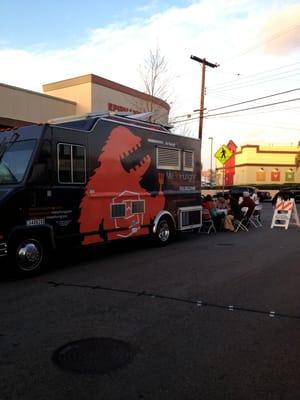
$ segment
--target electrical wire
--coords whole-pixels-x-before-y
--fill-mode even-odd
[[[266,78],[255,79],[244,82],[240,82],[235,85],[221,89],[214,90],[215,95],[216,94],[231,91],[249,87],[251,86],[252,87],[257,85],[261,85],[266,83],[280,80],[285,79],[292,77],[296,77],[300,75],[300,68],[297,73],[290,74],[288,75],[283,75],[287,73],[282,73]],[[208,86],[207,91],[209,91],[209,87]]]
[[[257,109],[266,107],[275,106],[279,104],[283,104],[292,102],[300,100],[300,98],[295,98],[293,99],[285,100],[277,102],[254,106],[253,107],[249,107],[237,110],[228,111],[220,113],[209,115],[204,115],[203,118],[209,119],[207,118],[215,117],[221,115],[233,114],[234,113],[252,110],[253,109]],[[199,119],[199,116],[198,116],[196,117],[195,117],[179,121],[173,121],[173,123],[178,123],[190,121]]]
[[[227,108],[251,102],[258,101],[263,99],[277,96],[289,93],[300,90],[300,88],[296,88],[285,91],[279,92],[264,96],[244,101],[223,106],[217,108],[209,109],[207,112],[215,111],[219,109]],[[171,122],[176,122],[175,120],[179,118],[185,118],[190,121],[192,115],[196,115],[195,114],[199,115],[199,111],[194,111],[192,112],[188,112],[184,114],[176,116],[174,116],[171,120]]]
[[[296,98],[294,99],[285,100],[278,102],[265,104],[263,105],[259,105],[247,108],[236,110],[228,111],[221,113],[214,114],[210,115],[207,115],[204,117],[209,118],[215,116],[229,114],[243,111],[247,111],[252,109],[256,109],[266,107],[273,106],[279,104],[283,104],[300,100],[300,98]]]
[[[272,94],[256,98],[249,100],[244,101],[228,105],[223,106],[208,110],[208,112],[214,111],[218,110],[235,106],[248,103],[255,101],[258,101],[264,99],[281,95],[289,93],[300,90],[300,88],[297,88],[293,89],[285,91]]]
[[[239,80],[244,80],[252,79],[253,76],[255,79],[261,75],[264,75],[274,71],[280,70],[289,67],[300,64],[299,60],[298,62],[296,62],[279,67],[262,71],[263,72],[258,72],[248,75],[244,76],[240,74],[237,76],[239,76]],[[236,79],[219,84],[209,87],[212,89],[219,89],[223,87],[229,85],[234,84],[236,83]],[[214,73],[216,74],[219,73],[219,69],[218,71],[208,69],[210,70],[206,71],[211,74]],[[287,73],[292,71],[286,71]]]
[[[274,113],[274,112],[278,113],[280,112],[291,113],[295,114],[296,110],[298,112],[300,109],[299,107],[293,107],[291,108],[282,108],[280,109],[276,108],[276,110],[272,109],[257,111],[256,110],[254,111],[250,110],[249,115],[247,112],[247,116],[255,116],[263,114]],[[214,119],[218,119],[235,118],[245,118],[245,115],[243,114],[239,114],[239,113],[233,116],[231,115],[221,115],[217,117],[212,118]],[[296,129],[300,129],[299,127]]]

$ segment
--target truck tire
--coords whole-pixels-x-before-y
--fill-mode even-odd
[[[46,258],[47,252],[47,248],[44,241],[37,237],[17,237],[8,247],[9,264],[12,264],[13,270],[14,274],[20,277],[29,277],[40,273],[45,265]]]
[[[165,217],[163,217],[159,220],[155,234],[155,239],[157,244],[161,246],[167,245],[171,240],[173,236],[174,232],[173,225],[170,221],[170,219]]]

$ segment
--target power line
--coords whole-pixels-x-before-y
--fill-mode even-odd
[[[247,118],[248,117],[244,114],[238,114],[234,115],[221,115],[217,117],[212,118],[210,121],[214,121],[222,119],[226,119],[231,118],[230,123],[245,123],[245,118]],[[298,107],[294,107],[290,108],[276,109],[276,113],[279,112],[286,111],[284,112],[289,112],[289,111],[293,112],[293,110],[297,110],[297,113],[300,108]],[[274,113],[275,110],[265,110],[257,112],[253,113],[254,112],[250,113],[250,116],[255,116],[261,114],[270,113]],[[299,131],[300,127],[291,127],[286,125],[285,121],[281,121],[285,123],[285,126],[280,127],[277,125],[278,128],[280,128],[288,130]],[[188,124],[193,122],[198,118],[195,118],[191,119],[179,121],[177,126],[177,122],[175,122],[177,127],[178,125],[183,124]],[[233,120],[233,118],[243,118],[243,122],[238,122]],[[275,127],[274,125],[269,125],[260,123],[255,125],[262,125],[266,126]],[[247,124],[249,123],[246,120]]]
[[[240,102],[212,109],[210,109],[206,112],[216,111],[216,110],[235,106],[255,101],[261,100],[267,98],[285,94],[300,90],[300,88],[295,88],[286,91],[274,93],[272,94],[256,98],[249,100],[247,100]],[[196,111],[192,112],[188,112],[184,114],[176,116],[173,117],[171,121],[175,122],[176,123],[175,119],[182,118],[186,118],[187,120],[191,120],[191,116],[197,113],[198,115],[199,111],[195,112]]]
[[[239,112],[248,111],[253,109],[257,109],[266,107],[275,106],[279,104],[283,104],[292,102],[300,100],[300,98],[294,98],[296,99],[291,99],[277,102],[273,103],[269,103],[241,109],[237,110],[228,111],[220,113],[209,115],[205,115],[204,118],[208,118],[215,117],[220,115],[224,115],[231,114]],[[190,121],[197,120],[200,118],[198,117],[194,117],[196,118],[191,118],[179,121],[173,121],[173,123],[178,123]]]
[[[294,63],[288,64],[283,66],[267,70],[261,72],[257,72],[249,75],[243,76],[241,74],[237,75],[239,76],[238,81],[244,80],[248,80],[254,78],[260,77],[260,75],[265,75],[269,73],[270,72],[279,70],[296,65],[300,64],[300,62],[296,62]],[[236,82],[236,79],[219,84],[209,87],[212,89],[220,89],[226,86],[244,83],[245,82]],[[282,73],[285,73],[293,72],[295,70],[291,70],[287,71]],[[267,77],[265,77],[261,79],[265,79]],[[213,72],[215,71],[211,71],[209,72]],[[273,74],[270,75],[273,76]],[[277,75],[276,73],[275,76]]]
[[[290,113],[294,113],[296,109],[298,111],[300,108],[300,107],[290,107],[288,108],[276,108],[276,110],[272,109],[263,110],[259,111],[252,112],[251,113],[247,115],[254,116],[262,114],[272,113],[276,112],[276,113],[284,111],[287,113],[292,112]],[[233,116],[231,115],[220,115],[219,117],[215,117],[215,119],[220,119],[233,118],[231,117],[238,118],[245,118],[245,115],[243,114],[238,114]]]
[[[275,80],[286,79],[292,76],[298,76],[300,73],[300,69],[284,72],[268,77],[264,77],[256,79],[249,80],[242,82],[237,82],[237,83],[230,86],[225,86],[218,89],[214,90],[214,93],[223,93],[229,91],[235,90],[265,83],[274,81]],[[298,71],[295,74],[294,71]]]
[[[205,116],[207,118],[213,117],[215,116],[229,114],[244,111],[261,108],[272,106],[280,104],[283,104],[300,100],[300,98],[294,98],[296,99],[291,99],[273,103],[268,103],[263,105],[259,105],[242,109],[236,110],[228,111],[221,113],[214,114]]]
[[[208,110],[208,112],[214,111],[218,110],[235,106],[248,103],[255,101],[257,101],[268,98],[289,93],[300,90],[300,88],[297,88],[293,89],[268,95],[261,97],[256,98],[249,100],[244,101],[220,107]]]

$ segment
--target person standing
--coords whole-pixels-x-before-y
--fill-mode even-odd
[[[285,194],[281,188],[274,196],[272,200],[272,204],[274,208],[276,204],[278,199],[284,200],[288,200],[290,197],[286,192]]]

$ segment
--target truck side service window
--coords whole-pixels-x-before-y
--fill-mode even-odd
[[[140,200],[132,202],[132,213],[135,214],[144,213],[145,209],[145,201],[143,200]]]
[[[121,204],[111,204],[111,217],[114,218],[124,218],[126,213],[125,204],[123,203],[119,203]]]
[[[74,183],[85,183],[86,179],[86,151],[84,146],[58,143],[58,179],[59,183],[67,183],[71,184]]]
[[[180,159],[180,150],[178,149],[161,147],[157,147],[156,158],[157,164],[157,168],[159,169],[174,170],[180,170],[181,166]]]
[[[193,171],[194,169],[194,152],[192,151],[183,151],[183,170],[186,171]]]

